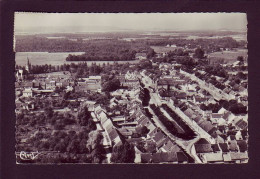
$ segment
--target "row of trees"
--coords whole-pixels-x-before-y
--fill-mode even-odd
[[[150,97],[151,99],[150,94],[150,93],[148,89],[146,88],[141,88],[139,96],[140,100],[141,99],[143,107],[144,106],[148,106],[149,105]]]
[[[200,105],[200,108],[205,111],[205,110],[209,110],[213,112],[213,113],[217,113],[222,107],[229,111],[230,111],[235,114],[237,115],[242,114],[246,114],[247,112],[247,107],[240,103],[239,103],[235,100],[225,101],[227,100],[220,100],[219,102],[215,104],[211,104],[211,103],[207,105],[203,104]]]
[[[177,137],[187,140],[193,139],[195,136],[194,132],[192,130],[190,131],[185,131],[185,129],[183,134],[183,131],[182,133],[180,127],[176,125],[177,124],[171,121],[166,117],[164,115],[161,111],[159,107],[157,107],[153,104],[151,104],[150,107],[154,112],[158,118],[160,120],[170,133]]]
[[[184,139],[188,140],[193,139],[196,135],[192,129],[185,123],[181,117],[177,115],[174,111],[165,104],[162,104],[162,107],[174,120],[185,132],[182,137]]]
[[[245,41],[237,41],[230,37],[226,37],[215,39],[206,39],[202,37],[199,39],[186,39],[182,38],[167,40],[169,39],[155,40],[149,40],[147,43],[152,46],[165,46],[169,44],[174,44],[179,47],[183,47],[187,46],[189,48],[193,49],[198,47],[199,46],[207,52],[211,52],[220,51],[220,48],[244,48],[246,43]]]

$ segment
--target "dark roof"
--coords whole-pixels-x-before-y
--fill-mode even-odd
[[[108,135],[109,135],[109,136],[112,141],[117,137],[119,136],[119,135],[116,129],[114,129],[110,131]]]
[[[157,142],[156,141],[156,146],[159,148],[165,144],[169,139],[168,138],[164,138],[162,139]]]
[[[230,111],[229,111],[225,113],[222,118],[226,120],[227,120],[227,119],[231,113]]]
[[[186,162],[188,162],[188,157],[182,152],[177,152],[177,158],[179,163]]]
[[[132,143],[136,143],[142,141],[142,139],[140,138],[128,138],[130,139],[125,139],[127,142]]]
[[[147,126],[150,122],[148,118],[144,116],[143,117],[142,115],[141,120],[140,119],[138,123],[143,126]]]
[[[205,130],[207,132],[209,132],[213,127],[214,126],[210,123],[212,122],[207,121],[204,121],[198,125]]]
[[[141,163],[146,163],[150,162],[151,158],[152,158],[152,154],[148,153],[142,153],[140,154],[141,158]]]
[[[24,87],[33,87],[33,82],[24,82],[20,83],[21,86]]]
[[[201,138],[194,144],[210,144],[205,138]]]
[[[184,112],[187,116],[191,118],[194,114],[195,114],[193,110],[189,109],[185,110]]]
[[[156,141],[154,142],[157,142],[165,137],[163,133],[159,131],[159,132],[156,133],[153,139]]]
[[[238,121],[235,125],[241,129],[245,129],[247,126],[247,122],[242,119]]]
[[[239,145],[240,152],[244,152],[248,150],[247,142],[244,140],[240,140],[238,141],[237,142],[238,147]]]
[[[230,152],[231,151],[238,151],[238,147],[236,142],[234,139],[233,141],[229,141],[228,144]]]
[[[214,118],[222,118],[223,115],[221,114],[216,113],[212,113],[211,117]]]
[[[197,153],[208,153],[213,151],[211,147],[211,144],[195,144],[195,149]]]
[[[219,147],[221,148],[222,152],[229,152],[229,151],[227,143],[219,143]]]
[[[163,147],[167,152],[176,152],[180,151],[180,149],[176,143],[175,145],[172,141],[168,140]]]
[[[177,99],[185,99],[187,96],[185,92],[181,92],[182,93],[178,93],[176,96]]]
[[[222,132],[222,134],[225,130],[227,128],[223,125],[219,125],[221,126],[218,126],[218,130]]]
[[[198,116],[194,118],[193,119],[197,124],[201,119],[201,117]]]
[[[204,138],[199,139],[195,144],[194,144],[196,152],[199,153],[206,153],[211,152],[213,151],[211,147],[211,144]]]
[[[147,57],[147,54],[145,53],[136,53],[136,58],[138,56]]]
[[[218,128],[214,127],[209,131],[207,132],[214,138],[216,138],[218,136],[216,132],[218,130],[216,129]]]
[[[248,154],[246,153],[232,152],[230,154],[232,160],[239,160],[244,159],[248,159]]]
[[[221,150],[220,149],[218,145],[219,144],[212,144],[211,147],[213,150],[213,152],[217,152]]]
[[[232,140],[236,140],[236,139],[235,135],[230,135],[230,139]]]
[[[202,103],[200,102],[205,102],[207,99],[208,98],[196,97],[195,98],[196,101]]]
[[[154,163],[169,162],[177,162],[177,156],[176,152],[163,152],[161,153],[154,153],[152,156],[152,160]]]

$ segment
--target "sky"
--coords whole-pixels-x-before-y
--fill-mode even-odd
[[[40,27],[43,29],[54,29],[56,28],[61,29],[67,27],[81,27],[85,30],[88,31],[133,30],[143,30],[141,31],[149,30],[153,31],[154,30],[202,30],[247,30],[247,19],[245,13],[39,13],[19,12],[15,12],[15,30],[17,31],[21,30],[36,29]]]

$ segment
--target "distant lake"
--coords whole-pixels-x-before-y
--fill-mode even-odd
[[[200,39],[215,39],[227,37],[231,37],[235,40],[240,41],[242,40],[247,41],[247,36],[245,35],[234,35],[218,36],[210,36],[212,37],[208,36],[203,36],[191,35],[184,38],[185,39],[195,39],[193,40]]]
[[[25,66],[27,62],[27,56],[29,59],[31,64],[34,65],[46,65],[44,64],[58,65],[74,63],[85,62],[85,61],[66,61],[66,57],[70,54],[75,55],[80,55],[85,53],[83,52],[59,52],[55,53],[43,52],[17,52],[15,53],[15,57],[16,65],[18,65]],[[87,61],[86,60],[87,64],[91,65],[94,62],[97,64],[110,63],[114,63],[114,61],[91,61]],[[128,62],[132,64],[140,62],[137,60],[133,60],[135,61],[118,61],[119,64]]]

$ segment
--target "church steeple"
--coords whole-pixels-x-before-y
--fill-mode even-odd
[[[29,73],[30,73],[31,67],[31,66],[28,56],[27,59],[26,69],[28,72]]]

